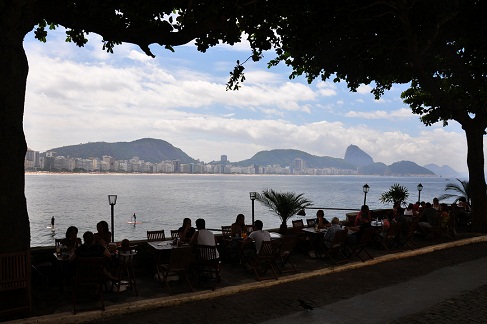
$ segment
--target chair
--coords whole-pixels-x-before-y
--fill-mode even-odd
[[[316,219],[306,219],[307,225],[307,227],[314,227],[316,224]]]
[[[31,311],[32,307],[31,286],[31,266],[30,251],[22,251],[20,252],[13,252],[0,254],[0,293],[3,294],[15,291],[25,290],[25,299],[19,303],[20,300],[16,298],[2,298],[2,302],[0,306],[0,314],[7,313],[13,313],[25,310]]]
[[[147,231],[147,238],[148,242],[155,241],[164,241],[165,239],[165,235],[164,230],[159,230],[157,231]]]
[[[344,255],[342,251],[345,247],[346,242],[348,234],[348,230],[347,229],[343,229],[336,232],[334,237],[331,243],[330,247],[328,247],[324,250],[325,256],[327,256],[336,264],[344,263],[348,261],[348,257]],[[338,260],[334,258],[332,254],[336,254],[335,253],[341,256],[343,260]]]
[[[179,238],[179,231],[177,230],[170,230],[171,238],[173,240],[175,240]]]
[[[260,248],[259,253],[254,257],[250,259],[251,263],[252,270],[253,270],[256,276],[258,281],[266,280],[271,279],[278,279],[275,269],[277,266],[275,259],[276,259],[276,253],[271,241],[263,241]],[[263,277],[258,273],[265,274],[269,268],[270,267],[273,273],[273,277]]]
[[[413,250],[418,247],[414,241],[414,236],[416,232],[418,229],[419,218],[415,218],[409,225],[409,227],[405,240],[404,245]]]
[[[304,227],[304,225],[303,220],[294,220],[292,221],[293,231],[296,233],[301,233],[301,231]]]
[[[298,243],[297,243],[300,250],[303,254],[307,254],[310,249],[309,239],[308,236],[301,230],[304,228],[304,224],[302,219],[298,220],[294,220],[292,221],[293,231],[297,236]]]
[[[122,285],[133,288],[135,295],[138,296],[135,277],[134,266],[134,259],[138,252],[134,249],[128,250],[119,250],[117,262],[115,272],[115,276],[118,280],[112,281],[112,291],[113,287],[117,287],[117,293],[119,293]]]
[[[187,271],[193,259],[192,251],[192,247],[180,247],[176,248],[172,248],[170,258],[168,264],[157,264],[158,271],[157,273],[159,281],[161,281],[161,277],[168,290],[169,294],[172,294],[171,290],[168,283],[168,277],[171,275],[179,275],[179,279],[181,280],[181,277],[184,277],[192,292],[194,290],[192,286],[187,275]]]
[[[298,272],[298,271],[292,261],[291,258],[292,253],[296,246],[297,242],[297,236],[284,236],[280,241],[277,250],[277,256],[279,263],[277,263],[279,271],[281,274],[289,272]],[[293,268],[285,270],[284,268],[287,263]]]
[[[217,253],[216,246],[202,245],[196,245],[195,251],[196,250],[194,266],[198,275],[199,282],[204,274],[208,274],[210,278],[215,280],[212,290],[214,291],[218,282],[221,282],[220,271],[221,273],[221,262],[219,258],[216,257]]]
[[[389,253],[401,251],[400,246],[399,248],[400,241],[401,229],[401,225],[402,224],[398,223],[391,222],[389,227],[387,231],[379,234],[380,241],[383,246]],[[391,249],[396,246],[396,250]]]
[[[376,229],[372,227],[365,229],[356,245],[351,248],[351,255],[355,255],[363,262],[367,261],[360,256],[361,252],[364,252],[368,257],[368,259],[374,259],[374,258],[369,252],[366,247],[373,242],[373,238],[375,233],[376,233]]]
[[[77,311],[76,306],[79,292],[81,288],[86,288],[86,290],[91,292],[95,291],[101,303],[101,310],[105,310],[103,295],[103,286],[105,257],[76,257],[75,274],[72,293],[73,312],[75,315]]]

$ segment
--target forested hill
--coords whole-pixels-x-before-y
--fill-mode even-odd
[[[55,148],[48,151],[55,151],[58,156],[67,156],[79,158],[88,158],[92,157],[101,158],[105,155],[111,156],[117,160],[129,160],[136,156],[145,161],[155,163],[168,160],[179,160],[183,163],[195,163],[197,161],[190,157],[180,149],[163,140],[149,138],[145,138],[129,142],[118,142],[114,143],[100,142],[92,142],[84,144],[74,145]]]
[[[275,149],[277,150],[263,151],[259,152],[249,159],[233,163],[240,166],[257,165],[270,165],[291,166],[297,158],[301,159],[306,162],[306,167],[311,168],[322,168],[333,167],[343,169],[354,169],[355,166],[345,161],[344,159],[325,156],[322,157],[313,155],[299,150],[287,149]]]

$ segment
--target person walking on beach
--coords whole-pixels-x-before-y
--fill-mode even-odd
[[[136,222],[136,215],[134,212],[133,217],[133,221],[135,225]]]
[[[55,218],[54,215],[51,219],[51,228],[54,229],[55,222]]]

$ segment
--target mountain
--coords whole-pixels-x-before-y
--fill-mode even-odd
[[[423,167],[422,167],[415,163],[410,161],[399,161],[401,162],[396,162],[392,164],[388,167],[388,172],[390,172],[390,175],[408,175],[412,176],[417,175],[430,175],[434,177],[435,173]]]
[[[265,151],[261,151],[257,153],[249,159],[233,163],[234,164],[242,166],[257,165],[263,166],[264,165],[279,165],[283,167],[294,165],[294,160],[298,158],[304,160],[307,168],[320,168],[333,167],[343,169],[355,169],[355,166],[342,159],[325,156],[321,157],[310,154],[302,151],[290,149],[274,149],[276,150]]]
[[[463,178],[466,176],[465,175],[456,171],[449,166],[447,165],[439,166],[435,164],[430,164],[423,166],[426,168],[430,170],[436,174],[436,175],[447,178]],[[466,177],[468,178],[468,174]]]
[[[374,163],[372,157],[360,149],[358,146],[354,145],[349,145],[346,150],[344,158],[345,161],[353,165],[359,166],[366,166]]]
[[[98,142],[92,142],[84,144],[74,145],[55,148],[48,151],[54,151],[59,156],[67,156],[88,159],[86,158],[94,157],[102,159],[104,155],[108,155],[118,160],[129,160],[137,155],[140,159],[148,162],[157,163],[168,160],[179,160],[183,163],[196,163],[197,161],[190,157],[180,149],[163,140],[148,138],[144,138],[130,142],[118,142],[114,143]]]

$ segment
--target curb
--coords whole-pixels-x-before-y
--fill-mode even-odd
[[[276,281],[254,282],[239,286],[224,287],[215,291],[206,291],[187,293],[174,296],[148,299],[125,303],[118,305],[105,306],[105,311],[88,311],[76,314],[69,312],[58,313],[34,317],[11,321],[8,323],[82,323],[106,320],[124,315],[180,305],[189,302],[210,299],[263,288],[267,288],[282,284],[348,270],[360,268],[381,263],[425,254],[449,248],[462,246],[476,243],[487,242],[487,235],[483,235],[477,237],[439,244],[405,252],[389,254],[372,259],[365,262],[356,262],[349,264],[329,267],[307,273],[300,273],[280,278]]]

